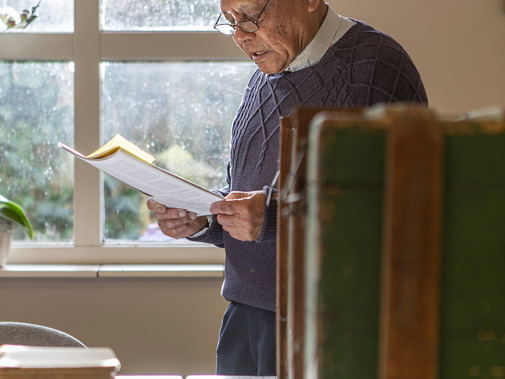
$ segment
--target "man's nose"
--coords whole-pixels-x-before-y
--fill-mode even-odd
[[[241,45],[246,41],[255,37],[255,32],[246,32],[241,29],[237,26],[234,31],[233,38],[238,45]]]

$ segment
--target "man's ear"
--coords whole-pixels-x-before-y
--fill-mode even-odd
[[[316,12],[319,8],[324,6],[325,5],[324,0],[303,0],[307,9],[310,13]]]

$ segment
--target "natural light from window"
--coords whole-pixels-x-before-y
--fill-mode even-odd
[[[216,18],[219,13],[219,1],[199,0],[145,0],[141,1],[135,0],[101,0],[101,29],[107,31],[132,31],[145,30],[150,31],[173,30],[212,30]]]
[[[226,186],[226,166],[228,159],[231,124],[254,66],[247,62],[194,62],[130,63],[108,62],[102,63],[102,121],[105,142],[119,133],[156,157],[156,164],[200,185],[214,190]],[[155,225],[151,213],[145,207],[146,197],[105,174],[104,192],[105,196],[105,217],[104,240],[160,241],[166,239]]]
[[[183,240],[175,241],[162,234],[146,204],[147,196],[122,184],[117,180],[82,162],[58,147],[58,141],[88,155],[118,133],[155,156],[157,165],[209,189],[219,189],[225,186],[231,127],[247,84],[256,67],[236,47],[233,41],[212,29],[220,10],[217,0],[0,0],[0,14],[6,9],[17,17],[25,10],[30,13],[35,6],[36,18],[25,29],[15,28],[0,30],[0,194],[20,204],[33,224],[36,237],[31,241],[20,228],[13,236],[13,262],[30,263],[194,263],[222,262],[222,251],[212,246]]]
[[[36,10],[37,19],[31,23],[27,29],[14,29],[8,32],[33,33],[72,33],[74,30],[74,2],[69,0],[41,0],[40,5]],[[40,0],[0,0],[0,10],[5,10],[15,18],[19,17],[20,13],[24,10],[31,12],[33,7],[36,7]]]
[[[0,189],[4,191],[3,195],[21,204],[28,210],[35,230],[35,240],[39,242],[48,241],[54,242],[71,241],[73,233],[73,160],[56,147],[59,139],[73,141],[74,129],[74,109],[73,64],[68,62],[0,62]],[[19,229],[15,235],[14,239],[26,239],[26,235]]]

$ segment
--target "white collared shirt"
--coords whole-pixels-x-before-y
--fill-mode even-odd
[[[289,65],[286,71],[297,71],[311,66],[319,62],[330,47],[336,43],[355,23],[354,21],[339,15],[327,4],[328,9],[327,14],[321,26],[316,35],[313,39],[306,47]]]

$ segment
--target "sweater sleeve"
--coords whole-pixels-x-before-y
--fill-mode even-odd
[[[201,234],[196,234],[199,236],[191,237],[187,237],[188,240],[198,242],[209,243],[222,248],[224,247],[223,234],[223,229],[221,225],[217,222],[217,216],[213,215],[209,226],[205,233]],[[218,190],[213,190],[213,192],[218,193],[224,197],[230,193],[230,189],[229,185],[230,181],[230,163],[228,163],[227,172],[227,180],[228,186],[222,189]]]
[[[221,226],[216,219],[216,215],[213,215],[213,219],[207,231],[203,234],[196,237],[187,237],[188,240],[196,242],[202,242],[212,244],[218,247],[224,248],[223,235],[223,230]]]
[[[187,239],[191,241],[207,243],[215,245],[215,246],[223,248],[224,247],[223,236],[223,229],[221,225],[217,221],[217,216],[212,214],[212,219],[208,228],[204,234],[198,234],[198,236],[192,237],[187,237]],[[229,189],[227,188],[217,191],[212,191],[219,193],[223,196],[225,196],[229,193]]]
[[[262,231],[260,237],[255,241],[259,243],[266,242],[275,242],[277,235],[277,209],[278,205],[277,198],[277,190],[269,187],[264,187],[265,197],[268,198],[268,194],[271,193],[270,199],[265,206],[265,214],[263,222]]]

